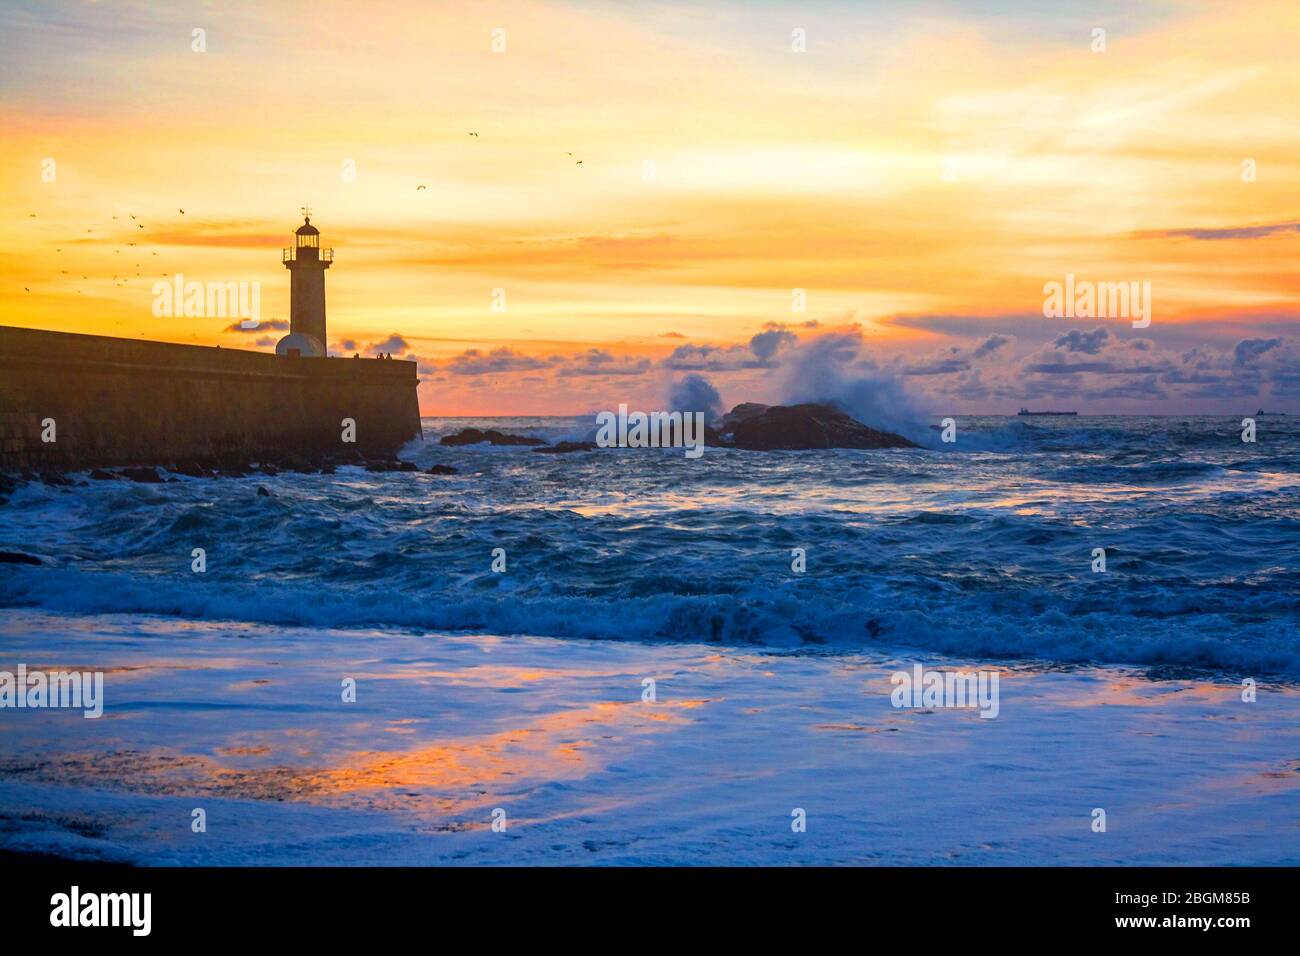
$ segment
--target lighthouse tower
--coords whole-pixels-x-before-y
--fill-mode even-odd
[[[304,224],[295,231],[295,246],[283,250],[282,262],[291,273],[290,306],[290,333],[277,343],[276,354],[285,356],[322,357],[326,355],[326,319],[324,273],[332,264],[333,249],[320,249],[320,234],[318,229],[310,224],[310,210],[304,207]]]

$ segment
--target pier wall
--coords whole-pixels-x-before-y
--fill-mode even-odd
[[[357,450],[369,457],[388,456],[420,433],[415,362],[342,358],[290,358],[266,353],[0,326],[0,471],[47,470],[69,471],[99,466],[242,459],[277,461],[294,455],[316,459]],[[342,442],[342,419],[356,421],[355,444]],[[41,441],[46,418],[55,422],[55,442]]]

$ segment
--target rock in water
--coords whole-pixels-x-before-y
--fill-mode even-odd
[[[738,406],[724,418],[720,427],[724,434],[730,432],[732,446],[748,450],[793,450],[843,448],[873,449],[918,447],[915,443],[899,435],[869,428],[841,411],[824,404],[808,403],[790,406],[764,406],[753,403],[746,403]]]
[[[723,417],[718,426],[723,432],[730,431],[735,425],[753,418],[769,410],[773,406],[751,402],[745,402],[737,405]]]
[[[485,431],[475,428],[467,428],[454,435],[443,436],[440,440],[440,444],[444,445],[457,446],[478,444],[486,442],[494,445],[517,446],[541,446],[546,444],[544,440],[526,436],[508,435],[496,430],[490,429]]]
[[[434,464],[429,467],[426,473],[434,475],[453,475],[458,473],[458,469],[450,465]]]
[[[560,454],[567,453],[594,450],[596,446],[592,443],[587,442],[561,441],[552,446],[534,447],[534,453]]]
[[[38,557],[20,552],[0,551],[0,563],[5,563],[24,564],[36,566],[40,566],[45,563]]]
[[[143,483],[161,483],[162,479],[154,467],[148,467],[142,466],[121,469],[120,474],[124,477],[136,482]]]

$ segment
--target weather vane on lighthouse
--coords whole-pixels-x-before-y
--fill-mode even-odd
[[[283,250],[282,262],[291,273],[290,333],[278,342],[276,348],[277,355],[293,357],[325,357],[327,344],[324,272],[332,265],[333,249],[320,249],[320,231],[310,224],[310,207],[305,205],[301,207],[305,222],[295,231],[295,245]]]

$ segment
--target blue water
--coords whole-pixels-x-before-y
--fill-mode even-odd
[[[455,477],[342,469],[334,476],[288,474],[150,485],[99,481],[68,489],[29,484],[0,509],[0,548],[41,555],[49,567],[0,565],[0,604],[79,613],[128,612],[236,622],[484,631],[631,641],[692,641],[802,648],[911,648],[972,657],[1186,666],[1300,678],[1300,418],[1262,417],[1255,445],[1240,441],[1240,418],[958,418],[958,443],[946,449],[759,453],[710,449],[697,461],[677,450],[623,449],[552,457],[521,448],[443,448],[436,437],[469,424],[555,438],[579,437],[590,425],[569,419],[425,419],[425,438],[402,453],[423,468],[438,461],[461,469]],[[806,548],[807,572],[791,572],[791,549]],[[206,549],[207,573],[191,572],[193,548]],[[1092,573],[1092,550],[1106,548],[1107,572]],[[492,573],[492,551],[506,549],[507,573]]]

